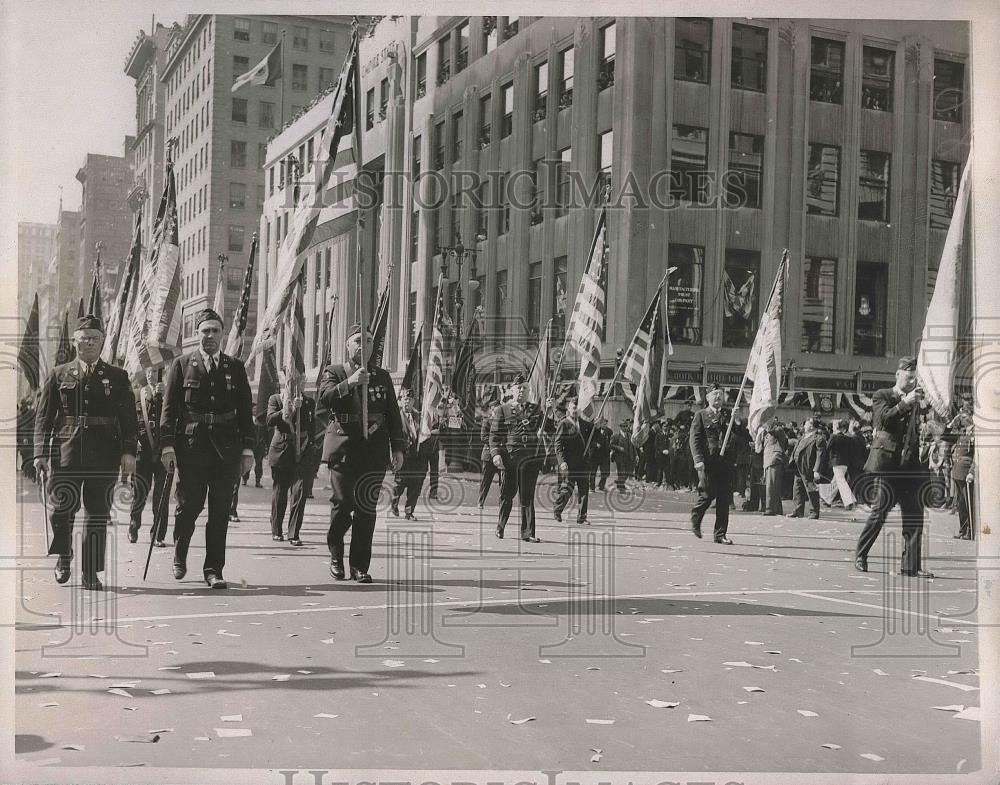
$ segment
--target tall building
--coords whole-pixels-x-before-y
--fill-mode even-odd
[[[349,37],[349,20],[343,17],[191,15],[168,35],[166,61],[160,79],[166,88],[165,133],[168,140],[175,140],[173,159],[177,185],[179,228],[183,269],[182,286],[183,332],[185,346],[194,344],[193,322],[196,311],[214,302],[220,255],[228,257],[224,284],[227,321],[238,300],[253,235],[257,229],[265,197],[264,165],[267,140],[334,82],[346,53]],[[232,83],[262,59],[282,40],[282,79],[274,86],[247,86],[232,95]],[[256,305],[253,301],[246,335],[254,335]]]
[[[97,244],[101,245],[103,309],[106,314],[110,302],[113,298],[131,245],[132,229],[132,216],[128,206],[128,199],[132,186],[131,152],[133,137],[127,136],[124,143],[126,156],[111,156],[88,153],[83,166],[77,171],[76,178],[82,186],[79,232],[78,278],[82,296],[88,299],[97,256]]]
[[[157,23],[150,35],[140,30],[124,65],[124,72],[135,81],[136,97],[136,130],[131,149],[133,176],[133,185],[128,197],[128,208],[133,217],[138,210],[142,211],[141,231],[144,247],[148,244],[163,188],[164,177],[166,86],[160,79],[166,63],[166,45],[171,34],[180,30],[178,25],[169,28]]]
[[[53,224],[18,222],[17,256],[18,264],[18,315],[23,319],[27,319],[33,304],[34,296],[48,274],[48,266],[55,253],[56,245],[57,226]]]

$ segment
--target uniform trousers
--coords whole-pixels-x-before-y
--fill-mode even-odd
[[[783,505],[782,501],[783,491],[783,480],[784,468],[779,464],[775,465],[767,466],[764,471],[765,501],[765,512],[777,515],[783,515]]]
[[[479,507],[484,507],[492,483],[494,479],[501,474],[492,461],[488,450],[484,450],[481,457],[482,463],[482,467],[478,501]]]
[[[521,539],[535,536],[535,490],[538,476],[544,461],[544,454],[522,453],[514,452],[504,459],[500,497],[499,520],[498,524],[501,531],[505,530],[513,505],[514,494],[518,494],[521,516],[520,535]]]
[[[327,543],[333,561],[342,562],[345,554],[344,535],[351,529],[351,540],[349,563],[351,568],[363,573],[368,573],[371,560],[372,541],[376,522],[376,508],[380,491],[387,467],[384,462],[375,463],[365,459],[364,453],[353,453],[330,463],[331,509]]]
[[[598,489],[605,490],[610,470],[610,454],[595,457],[591,466],[590,473],[590,490]],[[601,473],[601,478],[599,482],[596,481],[598,469]]]
[[[818,518],[820,511],[820,495],[816,485],[812,478],[807,478],[797,472],[793,482],[793,516],[800,517],[804,515],[806,500],[808,499],[812,516]]]
[[[132,480],[133,494],[130,529],[137,533],[141,527],[142,514],[147,500],[152,492],[153,529],[150,536],[155,540],[161,541],[166,537],[167,525],[167,515],[158,520],[162,496],[165,491],[166,470],[161,462],[141,453],[137,460],[135,473]]]
[[[956,481],[958,514],[959,520],[959,535],[965,537],[973,537],[973,520],[975,513],[975,490],[974,483],[970,483],[966,481]]]
[[[561,482],[555,505],[554,512],[560,516],[572,498],[574,486],[577,492],[578,504],[577,523],[583,522],[586,518],[588,510],[590,485],[589,480],[589,470],[585,463],[578,466],[571,466],[564,476],[560,477]]]
[[[691,512],[691,524],[700,530],[702,519],[714,500],[715,504],[715,516],[714,539],[718,540],[726,536],[728,529],[728,520],[732,497],[731,487],[733,468],[723,464],[716,459],[709,458],[705,464],[705,483],[699,482],[699,496]]]
[[[412,514],[418,501],[427,470],[427,462],[426,455],[421,455],[418,450],[411,450],[405,455],[403,464],[399,471],[395,473],[392,501],[394,509],[398,508],[398,504],[404,493],[406,494],[405,513]]]
[[[287,530],[289,539],[298,539],[301,526],[303,521],[306,501],[304,473],[312,470],[312,461],[306,463],[292,463],[271,467],[273,485],[271,511],[271,525],[272,535],[282,535],[285,515],[290,495],[291,503]]]
[[[91,577],[104,570],[108,521],[114,485],[119,472],[113,470],[63,469],[55,465],[51,471],[47,487],[50,512],[49,518],[52,529],[52,539],[47,553],[69,558],[73,556],[72,541],[72,532],[75,515],[82,505],[84,512],[84,531],[81,557],[83,574]]]
[[[922,532],[924,519],[924,513],[921,497],[925,479],[922,475],[908,476],[881,474],[874,477],[872,510],[858,539],[855,558],[866,559],[878,536],[890,511],[898,503],[901,511],[903,548],[901,562],[901,570],[916,571],[921,569]]]
[[[626,491],[626,482],[632,475],[632,467],[628,465],[630,462],[624,457],[615,461],[616,467],[616,475],[615,482],[617,489],[621,492]]]
[[[206,552],[203,567],[204,575],[213,574],[221,578],[223,574],[230,508],[239,478],[239,457],[224,462],[210,447],[200,450],[182,449],[179,445],[177,457],[178,484],[174,534],[175,546],[174,563],[186,564],[187,555],[198,517],[207,504],[208,513],[205,531]]]

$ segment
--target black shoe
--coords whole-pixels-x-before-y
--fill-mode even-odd
[[[95,591],[103,591],[104,587],[102,583],[96,575],[84,575],[82,578],[81,584],[84,589]]]
[[[173,577],[177,580],[183,579],[186,575],[187,567],[186,569],[186,564],[180,563],[175,561],[173,564]]]
[[[339,581],[346,580],[346,575],[344,566],[342,560],[332,560],[330,564],[330,572],[334,579]]]
[[[700,539],[703,537],[701,529],[699,525],[692,524],[692,532],[696,537]]]
[[[770,512],[764,512],[763,515],[765,517],[773,517],[777,515],[776,513]]]
[[[409,511],[405,513],[405,520],[414,521],[418,521],[412,511]]]
[[[351,579],[359,583],[369,584],[373,582],[372,576],[366,572],[362,572],[352,567],[351,570]]]
[[[540,543],[541,541],[539,538],[535,537],[521,537],[522,541],[533,543]]]
[[[255,487],[258,488],[262,488],[262,485],[260,481],[255,481]]]
[[[58,584],[65,584],[70,579],[71,573],[71,557],[60,556],[58,557],[55,569],[55,579]]]
[[[302,546],[303,542],[298,538],[289,538],[288,543],[293,546]]]
[[[391,511],[394,517],[399,517],[399,510],[398,505],[392,503],[391,507]]]
[[[219,576],[211,573],[204,577],[209,588],[223,590],[228,588],[227,582]]]
[[[958,534],[953,536],[954,539],[966,540],[970,540],[972,539],[971,534]]]
[[[130,543],[136,543],[138,538],[138,527],[131,523],[128,530],[128,539]]]
[[[803,514],[799,513],[793,513],[788,515],[785,517],[792,518],[800,518],[804,517]]]
[[[246,486],[248,481],[248,480],[244,478],[242,481],[243,486]]]
[[[900,570],[899,575],[907,577],[930,578],[935,578],[934,573],[920,569],[915,571],[907,570]]]
[[[577,525],[589,525],[589,521],[585,518],[576,521]]]
[[[229,516],[229,520],[235,522],[239,522],[240,520],[239,516],[236,514],[232,514]]]
[[[284,538],[283,534],[274,534],[276,535],[272,535],[272,540],[275,541],[284,541],[285,538]]]
[[[497,539],[504,539],[504,528],[498,525],[495,530],[495,535]]]
[[[554,511],[553,516],[556,521],[561,523],[562,521],[562,516],[560,512],[555,512]]]
[[[856,557],[854,563],[856,570],[860,572],[868,572],[868,566],[866,558],[862,557]]]
[[[808,517],[809,519],[818,520],[820,519],[820,515],[817,513],[811,513]]]
[[[721,544],[732,545],[733,541],[727,537],[724,536],[720,538],[715,538],[714,541],[717,544]]]
[[[166,547],[166,544],[164,540],[160,539],[156,540],[154,540],[153,545],[153,546],[158,548],[162,548]]]

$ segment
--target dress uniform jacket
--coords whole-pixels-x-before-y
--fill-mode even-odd
[[[368,463],[384,467],[388,465],[391,451],[405,452],[406,446],[398,404],[389,372],[381,368],[370,368],[368,387],[368,440],[363,439],[362,422],[361,387],[351,388],[347,381],[354,371],[344,364],[332,364],[325,369],[319,392],[319,403],[329,411],[329,423],[324,437],[322,460],[331,464],[344,458],[364,452]]]
[[[160,454],[160,418],[162,411],[163,397],[162,393],[157,393],[153,387],[146,385],[140,391],[136,403],[136,409],[138,421],[138,450],[142,460],[159,460]]]
[[[919,440],[917,418],[913,411],[914,406],[905,404],[893,387],[877,391],[873,396],[872,409],[873,439],[864,469],[869,472],[884,472],[898,470],[913,472],[922,470],[919,458]]]
[[[498,407],[494,412],[491,422],[489,445],[491,457],[502,456],[506,464],[511,457],[538,456],[543,455],[543,445],[538,436],[538,432],[543,417],[542,412],[534,403],[506,403]]]
[[[295,449],[295,422],[286,422],[283,415],[283,406],[281,394],[275,393],[269,397],[267,412],[267,426],[274,429],[268,454],[269,465],[273,468],[309,463],[313,452],[316,428],[316,404],[310,396],[303,396],[298,415],[298,421],[300,438],[298,455]]]
[[[689,443],[694,463],[704,463],[706,469],[713,465],[734,466],[736,461],[736,448],[731,435],[725,456],[721,456],[721,447],[724,440],[730,415],[729,410],[721,408],[714,412],[707,407],[695,413],[689,432]]]
[[[123,454],[135,455],[137,451],[137,424],[134,398],[126,371],[99,360],[94,363],[91,375],[85,379],[85,365],[77,360],[54,367],[43,387],[34,426],[34,456],[48,457],[46,444],[54,435],[60,469],[103,469],[117,472]]]
[[[555,435],[555,449],[558,464],[567,463],[570,472],[584,471],[588,464],[586,449],[589,436],[593,425],[582,419],[575,420],[569,417],[564,417],[558,424]]]

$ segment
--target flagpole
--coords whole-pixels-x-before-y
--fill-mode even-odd
[[[764,309],[762,313],[767,313],[781,276],[785,274],[789,251],[784,249],[779,269],[772,285],[772,288]],[[720,450],[720,454],[724,454],[726,448],[731,434],[733,423],[736,417],[730,416],[726,433]],[[736,401],[734,405],[734,411],[738,409],[748,376],[745,370]],[[762,321],[758,326],[758,332],[759,332]],[[779,377],[780,384],[780,369],[778,369]],[[754,345],[757,342],[755,335]],[[753,345],[750,350],[753,351]]]
[[[351,70],[353,113],[353,141],[356,152],[357,177],[360,182],[363,165],[360,114],[359,76],[358,69],[360,29],[358,17],[354,17],[352,24],[353,29],[352,56],[355,62],[348,66]],[[356,268],[358,321],[361,326],[360,340],[361,368],[367,372],[368,366],[366,331],[367,327],[364,315],[364,294],[362,288],[362,254],[361,247],[364,218],[360,205],[356,205],[357,212],[356,225]],[[368,384],[361,384],[362,409],[362,432],[364,440],[368,440]]]

